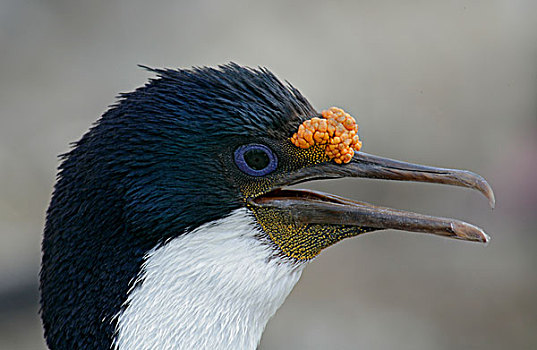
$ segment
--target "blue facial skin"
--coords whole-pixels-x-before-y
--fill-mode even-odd
[[[261,144],[250,144],[241,146],[234,151],[234,160],[238,168],[245,173],[252,176],[264,176],[273,172],[278,167],[278,161],[276,156],[269,147]]]

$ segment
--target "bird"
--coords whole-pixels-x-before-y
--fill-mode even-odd
[[[326,248],[344,239],[379,230],[392,229],[425,233],[474,242],[487,242],[490,238],[482,229],[459,220],[430,216],[378,206],[322,192],[289,187],[307,181],[350,177],[448,184],[478,190],[494,205],[494,193],[483,177],[469,171],[424,166],[363,153],[356,119],[342,109],[334,107],[318,112],[294,86],[280,80],[265,67],[252,68],[229,63],[214,67],[205,66],[180,69],[142,67],[153,75],[146,84],[130,92],[120,94],[117,100],[61,158],[44,228],[40,277],[40,310],[46,343],[50,349],[255,349],[259,344],[264,328],[297,283],[304,268]]]

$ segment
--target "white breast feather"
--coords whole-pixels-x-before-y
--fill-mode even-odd
[[[137,280],[141,282],[129,293],[125,309],[116,316],[118,322],[113,347],[118,350],[135,349],[252,349],[257,347],[266,323],[281,305],[299,279],[304,265],[281,258],[274,258],[274,248],[259,238],[263,233],[259,231],[247,209],[238,209],[226,218],[206,224],[189,233],[172,240],[165,245],[152,250],[148,253]]]

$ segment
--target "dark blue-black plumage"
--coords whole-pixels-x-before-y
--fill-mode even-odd
[[[217,68],[198,68],[190,70],[150,70],[158,76],[132,93],[122,94],[119,102],[106,112],[63,159],[48,212],[42,248],[41,293],[42,316],[47,343],[51,349],[110,349],[116,324],[113,318],[120,310],[139,271],[145,254],[152,248],[207,222],[223,217],[244,204],[237,183],[230,155],[237,146],[261,139],[284,140],[290,137],[303,118],[317,113],[295,88],[284,85],[265,69],[254,70],[231,64]]]

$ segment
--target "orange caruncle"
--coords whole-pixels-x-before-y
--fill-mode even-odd
[[[302,148],[308,148],[316,144],[321,145],[326,145],[325,151],[327,156],[338,164],[347,163],[352,159],[355,150],[360,151],[362,144],[357,134],[358,126],[354,118],[339,108],[335,107],[328,109],[321,112],[323,119],[315,117],[305,121],[300,125],[298,130],[291,138],[291,142],[296,146]]]

